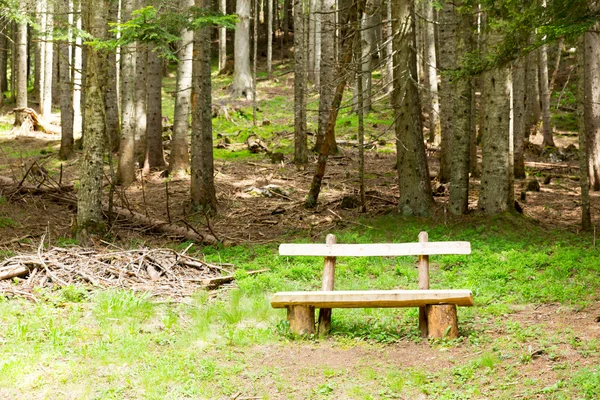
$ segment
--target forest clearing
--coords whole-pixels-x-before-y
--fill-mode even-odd
[[[587,85],[596,78],[599,7],[568,0],[516,5],[511,2],[440,2],[393,0],[385,2],[316,2],[303,12],[299,1],[186,2],[101,1],[96,9],[80,2],[40,0],[28,5],[0,1],[0,214],[0,399],[595,399],[600,397],[600,258],[597,228],[600,222],[600,162],[599,86]],[[274,293],[323,290],[324,258],[281,255],[279,244],[320,244],[332,233],[339,244],[418,243],[422,231],[434,242],[470,243],[469,253],[455,249],[428,257],[428,290],[466,290],[473,294],[474,307],[458,307],[458,337],[446,330],[440,337],[428,337],[420,327],[420,308],[333,308],[329,335],[295,334],[284,309],[270,306]],[[335,260],[335,291],[384,291],[421,289],[420,256],[347,256]],[[497,49],[491,67],[461,58],[471,50],[482,60]],[[81,28],[93,36],[62,38],[60,30]],[[112,42],[109,26],[118,26],[119,41]],[[222,10],[222,14],[205,13],[192,5]],[[518,38],[509,35],[517,24],[524,31]]]

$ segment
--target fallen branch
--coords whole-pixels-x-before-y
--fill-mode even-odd
[[[45,122],[33,109],[26,107],[21,108],[16,108],[12,111],[15,113],[15,125],[20,125],[21,128],[23,128],[30,123],[26,120],[28,119],[30,121],[34,131],[52,134],[59,134],[61,133],[59,129]]]
[[[224,284],[231,282],[235,279],[235,275],[230,275],[226,276],[212,278],[202,279],[201,282],[203,285],[209,288],[214,288]],[[252,275],[259,274],[270,270],[268,269],[260,269],[262,270],[248,271],[247,274]]]

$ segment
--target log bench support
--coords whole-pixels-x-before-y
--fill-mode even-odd
[[[428,242],[427,232],[420,232],[419,243],[358,245],[337,245],[335,235],[327,235],[326,245],[280,245],[280,255],[288,255],[325,256],[325,262],[322,287],[322,291],[312,292],[281,292],[274,295],[270,301],[273,308],[287,308],[287,318],[290,324],[290,332],[302,335],[315,335],[315,309],[320,308],[317,333],[321,337],[329,333],[331,325],[331,308],[376,308],[419,307],[419,327],[422,337],[437,338],[457,338],[459,334],[456,306],[473,306],[472,292],[468,290],[429,290],[429,254],[470,254],[470,244],[466,242]],[[337,256],[391,256],[418,255],[417,265],[419,272],[419,290],[348,291],[333,291],[334,285],[335,262]]]

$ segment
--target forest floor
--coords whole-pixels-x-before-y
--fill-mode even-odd
[[[366,161],[367,213],[358,212],[358,166],[355,116],[343,112],[338,122],[339,153],[330,157],[317,209],[307,209],[302,205],[313,175],[315,157],[304,171],[292,164],[293,126],[290,108],[293,82],[282,65],[278,82],[261,80],[258,127],[253,127],[251,103],[227,100],[228,77],[215,77],[214,102],[229,112],[214,119],[216,144],[228,137],[232,143],[215,149],[215,174],[220,215],[208,218],[189,206],[189,177],[165,179],[158,170],[125,188],[117,188],[114,203],[156,219],[208,233],[237,245],[227,248],[194,246],[189,253],[212,262],[233,263],[241,272],[270,267],[270,272],[252,277],[237,273],[238,287],[184,298],[133,294],[70,285],[62,289],[26,288],[35,297],[0,301],[0,398],[217,398],[221,399],[548,398],[597,398],[600,394],[600,261],[596,249],[596,235],[580,232],[580,195],[575,133],[556,130],[557,151],[541,152],[541,133],[532,137],[527,153],[527,180],[515,181],[515,196],[524,213],[488,219],[475,213],[457,219],[447,212],[448,190],[434,181],[436,209],[431,219],[405,219],[395,213],[398,192],[391,110],[383,103],[374,105],[376,110],[368,116]],[[278,290],[319,287],[320,261],[292,261],[276,256],[276,244],[298,240],[322,242],[327,233],[340,233],[340,242],[414,241],[419,230],[430,230],[430,240],[471,240],[473,257],[446,257],[433,263],[434,286],[473,289],[477,307],[460,311],[461,337],[457,340],[426,341],[417,337],[415,310],[341,310],[331,339],[296,339],[287,333],[282,312],[270,309],[267,296]],[[78,246],[72,235],[74,207],[34,194],[4,196],[0,192],[0,259],[38,251],[41,236],[46,248]],[[14,135],[9,106],[0,112],[0,175],[19,182],[35,160],[44,170],[27,174],[26,182],[35,186],[45,179],[77,184],[80,156],[64,162],[57,159],[60,137],[44,134]],[[341,263],[339,288],[413,288],[417,281],[408,261]],[[186,249],[190,244],[117,219],[104,242],[95,243],[96,250],[154,248]],[[271,151],[284,152],[284,162],[272,163],[267,153],[251,154],[244,145],[248,135],[258,134]],[[164,115],[171,115],[173,78],[166,78]],[[600,198],[596,191],[591,200],[594,225],[600,223]],[[469,208],[476,210],[479,182],[472,179]],[[438,168],[436,151],[428,152],[433,177]],[[539,180],[539,191],[526,191],[529,181]],[[107,167],[107,193],[111,175]]]

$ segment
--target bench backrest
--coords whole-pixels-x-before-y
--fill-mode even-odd
[[[402,243],[362,244],[281,244],[279,247],[279,254],[285,256],[319,256],[330,257],[353,256],[408,256],[431,255],[460,254],[471,254],[471,248],[470,242],[455,241],[449,242],[424,242]]]

